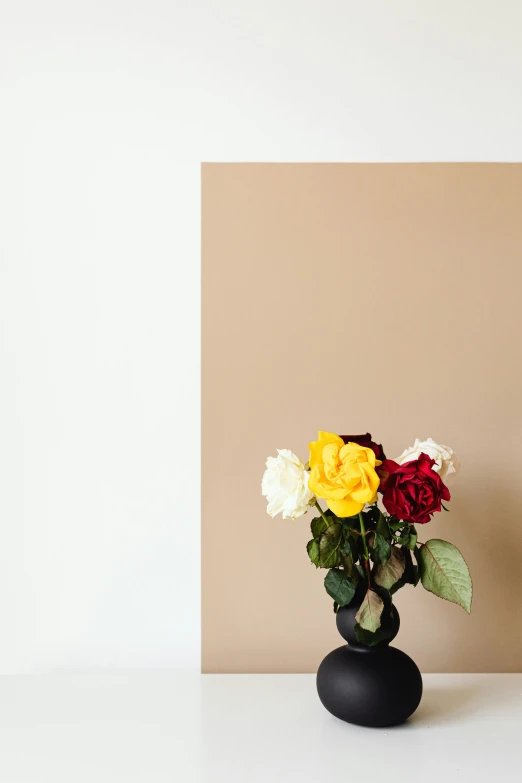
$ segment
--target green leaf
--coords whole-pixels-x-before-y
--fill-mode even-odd
[[[378,563],[385,563],[389,558],[391,554],[391,547],[389,542],[385,538],[385,537],[378,532],[376,532],[373,538],[372,547],[373,552]]]
[[[392,547],[390,558],[386,563],[382,563],[377,566],[374,572],[374,579],[376,584],[390,590],[394,584],[401,578],[405,568],[405,560],[403,552],[396,547]]]
[[[341,559],[345,575],[356,584],[359,582],[359,575],[354,565],[353,559],[351,555],[343,555]]]
[[[417,550],[417,558],[419,563],[422,585],[428,590],[438,596],[459,605],[470,614],[472,597],[472,583],[468,567],[458,549],[448,542],[437,539],[431,539]]]
[[[314,538],[308,542],[307,547],[307,551],[310,559],[315,566],[319,568],[319,546],[318,541]]]
[[[334,523],[327,528],[321,535],[319,539],[319,566],[325,568],[330,568],[340,564],[340,549],[342,538],[342,525],[339,523]]]
[[[364,554],[364,549],[363,536],[358,536],[354,541],[354,552],[353,554],[354,560],[358,559],[362,563],[363,563],[365,552]]]
[[[450,511],[450,509],[449,509],[441,503],[442,509],[447,512],[449,513]]]
[[[324,584],[326,591],[335,602],[340,606],[344,606],[350,603],[355,593],[355,585],[345,576],[344,572],[338,569],[331,569],[326,576],[324,580]]]
[[[326,530],[328,526],[325,522],[322,516],[312,519],[310,527],[311,527],[311,531],[314,538],[317,538]]]
[[[384,537],[387,541],[391,541],[391,534],[389,525],[388,521],[384,515],[381,512],[378,520],[376,529],[377,533]]]
[[[402,530],[398,536],[394,537],[394,543],[398,545],[402,546],[406,545],[407,541],[409,541],[409,534],[406,530]]]
[[[387,612],[391,612],[392,606],[392,597],[390,591],[378,585],[373,585],[372,588],[382,600],[384,604],[384,608],[383,615],[385,616]]]
[[[404,527],[396,541],[399,545],[407,547],[413,550],[415,548],[417,541],[417,534],[415,529],[413,525],[408,524]]]
[[[411,584],[415,586],[418,584],[420,577],[418,566],[413,564],[412,553],[406,546],[401,549],[405,559],[405,569],[402,576],[390,589],[390,593],[394,594],[406,584]]]
[[[351,554],[351,545],[350,540],[351,539],[347,538],[341,551],[341,554],[347,556]]]
[[[354,627],[356,638],[359,643],[368,646],[374,646],[387,639],[392,635],[393,631],[379,627],[377,631],[374,633],[365,630],[357,623]]]
[[[389,517],[387,521],[390,529],[395,532],[399,529],[404,526],[404,522],[401,520],[399,520],[394,517]]]
[[[381,617],[384,606],[383,600],[374,590],[368,589],[364,599],[355,617],[355,619],[362,629],[374,633],[380,627],[381,621]]]
[[[414,526],[410,524],[409,533],[409,537],[408,541],[406,545],[410,550],[414,550],[417,544],[417,540],[418,538],[416,530]]]

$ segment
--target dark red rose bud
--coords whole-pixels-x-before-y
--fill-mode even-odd
[[[350,442],[355,443],[363,447],[373,449],[377,459],[382,461],[386,459],[382,445],[373,442],[370,432],[363,435],[340,435],[345,444]]]
[[[421,453],[418,458],[400,465],[392,460],[386,460],[377,470],[381,480],[379,490],[383,496],[383,504],[388,512],[399,519],[415,524],[424,524],[430,521],[433,513],[441,510],[441,502],[450,500],[450,493],[437,472],[431,468],[436,462],[425,453]]]

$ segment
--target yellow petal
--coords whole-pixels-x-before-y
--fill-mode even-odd
[[[324,446],[320,441],[314,441],[309,444],[310,455],[309,460],[309,464],[312,469],[318,465],[322,464],[323,462],[322,454]]]
[[[375,495],[381,480],[376,472],[369,464],[364,464],[366,465],[361,465],[361,469],[363,470],[365,474],[367,479],[368,485],[372,490]]]
[[[365,503],[369,502],[374,496],[374,491],[369,487],[361,484],[360,488],[356,489],[351,492],[351,497],[357,502]]]
[[[353,516],[359,513],[364,506],[364,503],[360,503],[348,498],[349,499],[335,500],[327,499],[327,505],[337,517],[346,517]]]
[[[340,456],[343,460],[348,457],[354,460],[356,460],[359,455],[367,450],[357,444],[350,442],[346,443],[348,444],[344,444],[340,451]]]
[[[371,452],[371,455],[369,455],[369,460],[368,460],[373,467],[376,467],[382,464],[382,460],[377,459],[374,451],[370,449],[367,451]]]
[[[375,452],[371,449],[366,448],[365,451],[366,451],[367,461],[372,467],[374,467],[376,462],[376,457]]]
[[[315,467],[317,464],[321,464],[323,461],[322,453],[325,446],[330,443],[335,443],[342,447],[343,443],[342,438],[332,433],[321,431],[318,432],[318,440],[310,443],[309,445],[310,453],[310,458],[309,463],[311,467]]]
[[[326,444],[327,443],[337,443],[341,446],[343,446],[344,442],[341,437],[333,433],[322,431],[318,431],[318,439]]]
[[[350,486],[354,479],[357,484],[360,480],[361,472],[359,463],[355,462],[344,462],[341,467],[339,472],[342,478],[343,482],[350,482]]]
[[[333,443],[329,443],[324,446],[322,456],[325,466],[328,465],[332,468],[338,469],[339,459],[339,449],[338,444]]]
[[[308,484],[311,491],[318,497],[326,499],[330,498],[335,499],[343,499],[347,493],[344,487],[330,483],[325,476],[322,466],[318,466],[310,472]]]

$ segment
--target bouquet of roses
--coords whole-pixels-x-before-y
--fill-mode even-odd
[[[425,589],[462,607],[469,613],[471,608],[472,584],[468,568],[459,550],[451,543],[438,539],[418,542],[416,526],[428,523],[436,511],[448,510],[443,504],[451,499],[445,482],[458,472],[459,462],[451,448],[437,444],[430,438],[422,442],[418,440],[395,460],[386,459],[382,446],[373,441],[371,435],[342,436],[320,431],[317,440],[309,444],[310,458],[306,465],[288,449],[278,450],[278,457],[268,457],[262,481],[262,493],[268,501],[267,512],[272,517],[281,512],[284,519],[296,519],[312,508],[319,514],[311,522],[312,539],[307,544],[308,557],[316,567],[328,569],[324,582],[326,591],[334,602],[334,609],[357,602],[356,629],[358,641],[371,646],[386,638],[385,627],[380,625],[384,610],[390,610],[393,594],[407,583],[416,586],[420,580]],[[325,499],[327,508],[323,510],[317,499]]]

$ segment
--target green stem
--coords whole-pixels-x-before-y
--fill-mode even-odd
[[[325,515],[318,502],[316,498],[316,500],[315,505],[320,514],[324,521],[328,528],[330,525],[330,523]]]
[[[363,516],[361,511],[358,516],[359,516],[360,526],[363,544],[364,550],[364,556],[366,561],[370,560],[369,559],[369,554],[366,539],[366,531]]]

